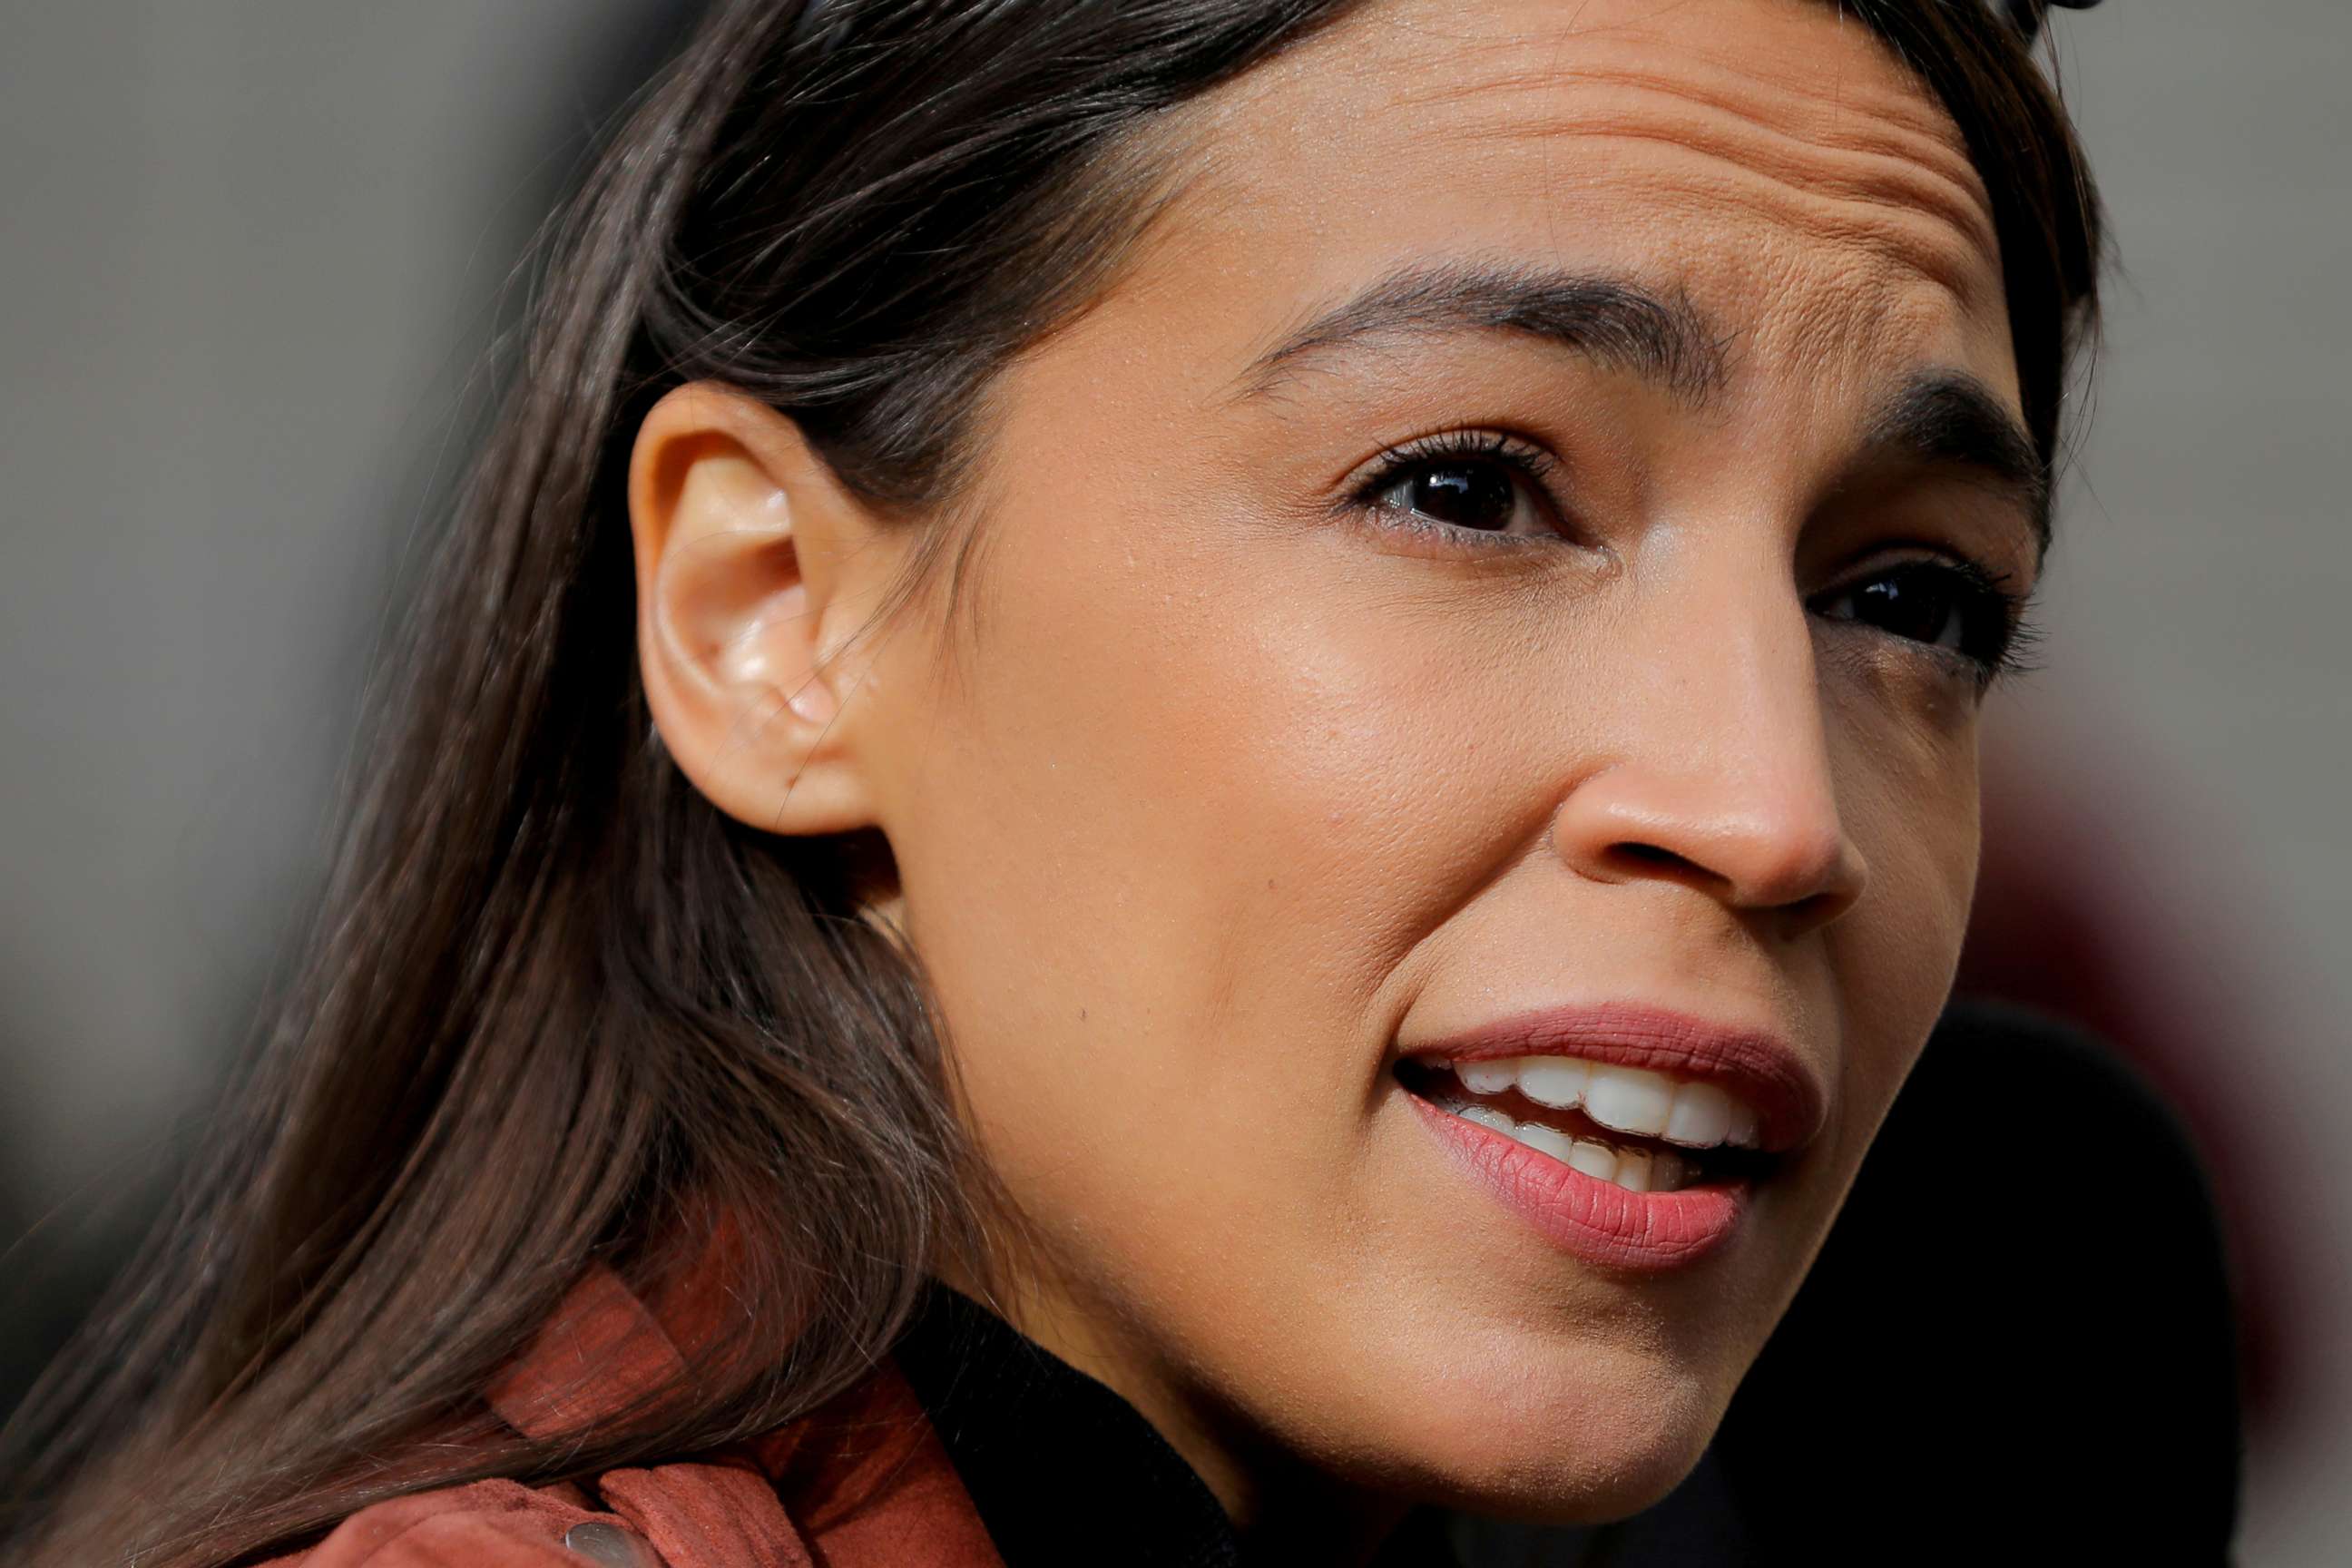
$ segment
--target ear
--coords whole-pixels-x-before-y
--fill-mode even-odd
[[[898,552],[879,548],[883,531],[786,417],[734,389],[703,382],[674,389],[647,414],[635,442],[627,487],[637,587],[637,641],[645,690],[664,744],[696,786],[725,812],[748,825],[786,835],[825,834],[875,826],[871,795],[857,752],[857,672],[842,654],[884,586],[872,579]]]

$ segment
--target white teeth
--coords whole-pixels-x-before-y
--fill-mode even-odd
[[[1516,1124],[1510,1117],[1489,1107],[1478,1105],[1471,1105],[1457,1109],[1454,1113],[1490,1130],[1510,1135],[1515,1130]]]
[[[1538,1123],[1520,1123],[1489,1106],[1459,1105],[1450,1108],[1455,1115],[1506,1136],[1578,1172],[1634,1192],[1672,1192],[1688,1184],[1695,1173],[1689,1163],[1670,1151],[1620,1151],[1591,1140],[1580,1140]]]
[[[1698,1148],[1711,1147],[1724,1142],[1731,1124],[1732,1104],[1728,1094],[1718,1086],[1703,1082],[1686,1082],[1677,1087],[1664,1136],[1669,1142]]]
[[[1574,1164],[1573,1153],[1580,1145],[1567,1134],[1539,1124],[1530,1122],[1519,1124],[1510,1130],[1509,1135],[1524,1144],[1565,1163]]]
[[[1519,1060],[1507,1058],[1496,1058],[1487,1060],[1457,1064],[1456,1074],[1463,1086],[1472,1093],[1480,1094],[1500,1093],[1515,1086]]]
[[[1619,1165],[1617,1151],[1598,1143],[1579,1140],[1572,1142],[1565,1162],[1572,1169],[1601,1180],[1613,1181]]]
[[[1597,1063],[1591,1066],[1584,1100],[1584,1112],[1595,1121],[1612,1130],[1646,1136],[1657,1136],[1666,1130],[1675,1094],[1675,1084],[1664,1075],[1644,1069]]]
[[[1583,1098],[1588,1084],[1589,1064],[1580,1058],[1556,1057],[1518,1058],[1517,1080],[1521,1093],[1535,1103],[1552,1108],[1576,1107]]]
[[[1753,1109],[1735,1100],[1718,1082],[1677,1079],[1657,1071],[1560,1056],[1538,1056],[1428,1064],[1441,1071],[1449,1070],[1471,1095],[1493,1096],[1515,1089],[1535,1104],[1555,1109],[1581,1109],[1592,1121],[1610,1130],[1664,1140],[1685,1147],[1703,1149],[1727,1143],[1750,1150],[1760,1146],[1759,1119]]]

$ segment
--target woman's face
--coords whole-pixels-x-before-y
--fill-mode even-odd
[[[1626,1513],[1683,1476],[1798,1283],[1948,990],[1977,865],[1979,689],[2038,560],[2035,500],[1988,205],[1954,125],[1862,28],[1800,0],[1434,0],[1377,5],[1184,112],[1176,142],[1185,184],[1097,308],[1018,362],[994,391],[973,547],[957,615],[908,615],[877,643],[844,711],[902,879],[893,907],[937,987],[971,1127],[1034,1232],[1023,1325],[1134,1399],[1247,1519],[1281,1463],[1395,1492],[1575,1519]],[[1767,1154],[1687,1153],[1655,1135],[1680,1101],[1682,1144],[1717,1142],[1750,1119]]]

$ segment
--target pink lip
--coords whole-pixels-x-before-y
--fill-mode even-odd
[[[1778,1152],[1800,1147],[1819,1132],[1825,1116],[1826,1098],[1818,1081],[1791,1047],[1769,1032],[1716,1025],[1681,1014],[1633,1003],[1543,1010],[1494,1021],[1452,1037],[1412,1044],[1400,1053],[1408,1057],[1454,1061],[1523,1056],[1559,1055],[1663,1071],[1680,1078],[1713,1080],[1757,1111],[1763,1149]]]
[[[1579,1172],[1507,1136],[1449,1113],[1417,1096],[1406,1097],[1473,1176],[1487,1184],[1507,1206],[1519,1214],[1555,1246],[1596,1265],[1631,1271],[1658,1272],[1693,1262],[1730,1237],[1746,1210],[1748,1188],[1746,1183],[1686,1188],[1674,1193],[1635,1193]]]
[[[1712,1184],[1671,1193],[1634,1193],[1580,1173],[1515,1140],[1449,1113],[1416,1095],[1406,1097],[1464,1168],[1558,1247],[1595,1265],[1629,1271],[1657,1272],[1696,1262],[1735,1233],[1748,1206],[1749,1183]],[[1800,1146],[1820,1131],[1826,1098],[1793,1050],[1772,1035],[1717,1026],[1679,1014],[1626,1004],[1528,1014],[1408,1048],[1408,1056],[1458,1061],[1525,1055],[1569,1055],[1715,1080],[1758,1110],[1764,1147],[1782,1151]]]

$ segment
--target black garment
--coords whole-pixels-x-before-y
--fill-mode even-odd
[[[983,1308],[950,1289],[934,1285],[894,1359],[929,1417],[1008,1568],[1098,1563],[1128,1568],[1251,1568],[1265,1560],[1245,1552],[1220,1502],[1187,1463],[1133,1407],[1105,1385],[1057,1359]],[[1396,1531],[1375,1568],[1463,1568],[1449,1536],[1450,1519],[1426,1510]]]
[[[1896,1101],[1805,1285],[1733,1403],[1715,1446],[1758,1562],[1924,1561],[2214,1563],[2227,1561],[2236,1517],[2242,1456],[2236,1343],[2223,1241],[2200,1164],[2171,1113],[2100,1044],[2021,1012],[1970,1005],[1950,1011]]]
[[[1232,1568],[1242,1561],[1234,1531],[1220,1502],[1187,1463],[1131,1405],[1107,1386],[1062,1362],[966,1297],[935,1284],[894,1359],[927,1413],[1008,1568],[1097,1563],[1139,1568]]]
[[[2237,1501],[2239,1433],[2232,1330],[2219,1234],[2199,1166],[2168,1112],[2102,1048],[2045,1023],[2013,1013],[1962,1007],[1946,1017],[1895,1107],[1814,1268],[1740,1391],[1708,1455],[1675,1493],[1632,1521],[1584,1531],[1539,1529],[1422,1511],[1390,1542],[1379,1568],[1674,1568],[1712,1564],[2109,1562],[2207,1563],[2226,1561]],[[1238,1568],[1249,1562],[1213,1493],[1134,1408],[963,1297],[938,1287],[897,1355],[1010,1568],[1104,1562],[1140,1568]]]

